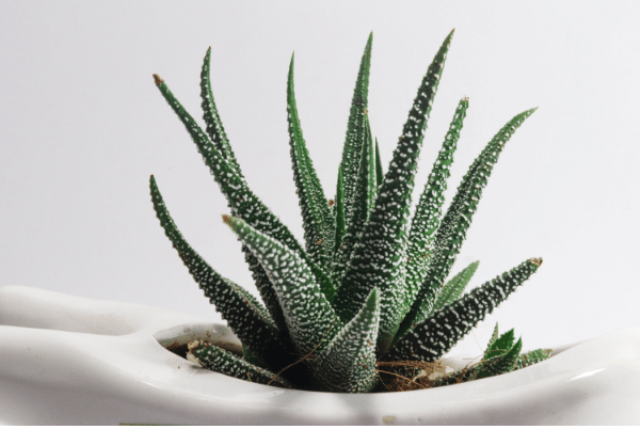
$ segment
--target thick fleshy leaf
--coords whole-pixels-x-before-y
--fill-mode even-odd
[[[375,288],[370,294],[362,309],[331,341],[319,356],[314,364],[317,373],[318,385],[321,390],[356,393],[371,391],[377,379],[375,347],[378,330],[380,313],[379,291]]]
[[[482,378],[489,377],[513,371],[522,348],[522,340],[520,338],[511,349],[504,353],[494,356],[495,359],[491,359],[483,364],[479,374],[478,378]]]
[[[514,344],[515,338],[514,330],[511,329],[498,337],[489,347],[485,350],[483,359],[488,360],[495,356],[505,354],[511,350]]]
[[[242,176],[241,170],[234,153],[230,145],[216,106],[211,87],[210,76],[210,66],[211,48],[209,48],[205,56],[203,63],[200,82],[203,113],[203,118],[206,124],[206,129],[207,133],[218,150],[225,158],[238,175]]]
[[[205,56],[202,67],[200,84],[201,88],[202,107],[204,113],[203,118],[206,124],[206,131],[211,140],[220,153],[225,159],[229,165],[239,176],[243,177],[241,170],[229,142],[217,109],[211,87],[210,76],[210,66],[211,48],[209,48]],[[275,297],[275,292],[262,268],[259,264],[254,256],[243,246],[242,250],[245,255],[245,259],[248,265],[255,283],[266,306],[279,329],[286,331],[283,319]]]
[[[165,82],[158,76],[154,75],[155,81],[162,95],[187,129],[215,180],[221,188],[234,215],[238,216],[264,234],[268,235],[298,253],[312,269],[314,274],[326,292],[332,297],[334,293],[334,287],[326,273],[316,264],[309,257],[290,231],[259,199],[250,189],[243,177],[236,173],[234,169],[224,156],[212,143],[193,118],[184,108],[171,92]]]
[[[438,311],[428,318],[412,327],[410,331],[397,341],[389,352],[387,360],[419,360],[429,362],[437,360],[446,353],[481,320],[502,302],[536,271],[543,261],[537,258],[533,258],[524,262],[518,266],[473,290],[452,304]]]
[[[487,349],[491,349],[491,348],[495,342],[496,342],[499,337],[499,327],[497,321],[496,324],[494,328],[494,330],[490,339],[487,346]]]
[[[288,330],[280,307],[277,299],[277,295],[269,278],[264,269],[257,259],[245,245],[242,245],[242,250],[245,256],[245,260],[251,272],[252,278],[269,313],[275,324],[282,335],[286,335]]]
[[[344,236],[346,232],[345,202],[344,199],[344,187],[342,169],[339,167],[336,196],[335,207],[336,226],[334,255],[337,255]]]
[[[384,173],[380,153],[378,141],[376,136],[375,143],[375,151],[376,173],[376,187],[378,187],[383,183],[384,179]]]
[[[227,322],[229,326],[245,346],[269,368],[278,369],[292,361],[293,357],[286,351],[286,347],[281,341],[276,327],[263,306],[246,290],[218,274],[200,256],[187,242],[179,231],[168,211],[153,176],[149,179],[152,200],[156,214],[164,230],[186,267],[205,294]]]
[[[339,331],[343,325],[336,315],[307,263],[294,252],[282,244],[258,231],[239,218],[224,216],[224,220],[258,259],[260,263],[264,268],[275,289],[287,326],[291,340],[297,352],[303,356],[316,349],[322,350],[323,345]]]
[[[343,147],[342,160],[340,165],[343,177],[344,189],[345,215],[348,222],[351,216],[352,203],[355,193],[355,189],[357,181],[357,177],[362,150],[366,135],[365,126],[365,118],[367,113],[369,77],[373,32],[369,36],[360,64],[358,75],[353,95],[345,142]]]
[[[436,311],[441,309],[457,300],[463,293],[466,286],[477,269],[479,265],[479,261],[477,261],[472,263],[455,276],[446,284],[444,286],[439,293],[433,308]]]
[[[438,51],[421,84],[410,112],[383,183],[379,188],[375,204],[361,237],[355,246],[341,286],[337,291],[335,306],[342,320],[350,320],[359,310],[373,288],[378,287],[382,294],[382,312],[378,342],[378,349],[381,353],[387,350],[395,334],[402,315],[406,312],[404,308],[404,263],[406,259],[406,249],[405,245],[410,207],[418,156],[422,145],[424,133],[453,33],[451,32]]]
[[[514,369],[520,369],[543,361],[552,356],[552,349],[538,349],[520,355],[517,360]]]
[[[520,339],[519,342],[513,347],[508,356],[504,354],[492,357],[475,366],[458,370],[451,373],[430,383],[430,387],[438,387],[472,381],[489,376],[498,375],[504,372],[509,372],[515,369],[515,365],[512,361],[514,354],[517,358],[517,353],[521,348],[522,344]]]
[[[411,309],[403,321],[398,333],[398,337],[404,335],[410,327],[426,318],[432,311],[438,290],[444,282],[459,252],[485,187],[502,150],[513,134],[536,109],[530,109],[516,116],[503,127],[487,145],[471,166],[459,187],[457,193],[447,211],[437,232],[434,247],[434,255]]]
[[[414,301],[419,288],[422,282],[433,253],[432,247],[436,231],[440,223],[445,192],[447,188],[447,180],[450,175],[450,170],[468,106],[468,98],[464,98],[459,102],[444,141],[420,198],[412,221],[409,236],[408,259],[407,265],[405,306],[409,309]]]
[[[294,57],[292,56],[288,77],[287,96],[287,106],[290,142],[290,149],[293,172],[299,198],[299,203],[302,213],[304,234],[307,254],[319,265],[328,271],[331,267],[331,260],[334,248],[335,232],[336,225],[335,220],[327,204],[327,200],[318,178],[304,140],[295,98],[294,79]]]
[[[376,188],[374,148],[368,118],[365,118],[366,138],[362,151],[355,192],[352,202],[352,213],[346,227],[346,233],[341,241],[335,260],[334,269],[332,273],[332,281],[340,288],[343,274],[351,256],[354,245],[366,222],[367,222],[375,194]]]
[[[199,364],[205,368],[236,378],[257,383],[275,386],[292,388],[294,387],[290,382],[270,371],[253,365],[225,350],[213,345],[195,347],[187,356],[189,361]]]

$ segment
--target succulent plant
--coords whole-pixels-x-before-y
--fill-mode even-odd
[[[287,227],[252,192],[233,153],[214,102],[209,75],[211,49],[207,50],[201,75],[201,93],[206,133],[180,104],[160,77],[153,75],[160,92],[183,123],[228,202],[231,215],[222,217],[242,243],[242,249],[263,303],[240,286],[221,276],[187,243],[170,216],[153,175],[150,180],[152,202],[163,229],[197,283],[244,345],[242,357],[210,344],[195,343],[190,346],[189,359],[215,371],[251,381],[305,389],[344,392],[367,392],[375,390],[381,375],[376,366],[379,361],[434,362],[441,358],[470,330],[537,270],[543,260],[534,257],[463,295],[464,289],[478,266],[476,261],[445,284],[494,166],[505,144],[535,108],[518,114],[499,131],[471,165],[445,215],[441,215],[449,171],[468,107],[468,98],[461,99],[412,219],[409,223],[412,190],[423,136],[454,31],[443,42],[423,79],[386,173],[382,169],[378,145],[372,134],[367,112],[368,87],[372,40],[370,35],[360,64],[337,181],[336,199],[328,200],[319,181],[303,137],[294,91],[294,57],[290,64],[287,88],[288,131],[293,173],[304,225],[304,245],[300,244]],[[500,363],[483,365],[482,377],[511,370],[502,357]],[[508,344],[508,363],[516,363],[521,344]]]

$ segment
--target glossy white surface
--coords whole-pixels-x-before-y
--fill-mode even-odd
[[[464,384],[413,392],[348,395],[289,390],[245,382],[199,368],[163,348],[158,341],[165,345],[208,333],[213,340],[233,344],[238,342],[226,327],[207,323],[184,315],[132,304],[94,301],[26,287],[8,286],[0,289],[0,421],[11,424],[107,424],[130,423],[165,424],[515,424],[640,424],[640,328],[631,328],[570,346],[556,347],[556,355],[543,363],[505,375]]]

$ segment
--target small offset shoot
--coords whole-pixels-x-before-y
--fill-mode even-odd
[[[184,126],[229,204],[223,220],[238,239],[261,299],[254,297],[248,290],[221,275],[215,263],[209,265],[188,243],[170,214],[154,175],[150,179],[151,200],[162,228],[195,281],[243,344],[243,353],[238,355],[212,344],[197,341],[189,344],[187,358],[197,365],[241,380],[283,388],[352,393],[407,390],[438,387],[505,374],[545,360],[551,355],[551,350],[522,351],[522,339],[516,339],[513,330],[500,334],[497,326],[480,362],[463,369],[445,372],[440,361],[457,343],[541,267],[542,258],[523,258],[521,264],[474,288],[468,288],[480,262],[475,261],[451,277],[451,271],[498,158],[514,134],[536,110],[532,108],[514,116],[487,144],[467,171],[446,211],[444,207],[450,172],[470,103],[467,97],[462,98],[454,112],[439,153],[415,207],[411,211],[416,171],[429,118],[454,34],[453,30],[439,47],[419,87],[389,164],[385,168],[369,114],[368,98],[373,34],[368,37],[357,75],[337,179],[334,195],[328,195],[320,182],[302,131],[304,112],[298,112],[294,81],[294,59],[292,55],[287,76],[286,102],[292,171],[303,222],[304,240],[300,242],[251,189],[233,151],[215,103],[209,74],[212,51],[207,50],[201,72],[203,127],[184,108],[161,77],[154,75],[155,85]]]

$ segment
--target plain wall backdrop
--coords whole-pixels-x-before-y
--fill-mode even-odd
[[[469,165],[492,136],[515,114],[535,106],[540,107],[508,143],[486,189],[453,272],[476,260],[482,261],[471,286],[479,285],[531,257],[544,257],[542,268],[478,327],[461,346],[476,353],[484,346],[497,319],[503,331],[514,327],[528,349],[578,341],[640,323],[637,262],[639,258],[640,64],[640,3],[633,1],[446,1],[54,1],[1,1],[0,6],[0,285],[21,284],[87,297],[140,303],[196,315],[214,321],[221,320],[187,272],[156,220],[148,193],[148,175],[154,174],[174,219],[190,243],[216,270],[257,294],[235,236],[220,220],[230,210],[185,130],[156,89],[151,74],[158,73],[192,114],[200,120],[199,73],[206,48],[212,48],[211,77],[215,98],[227,132],[248,182],[258,196],[302,239],[301,218],[290,165],[286,115],[286,78],[291,52],[296,51],[296,93],[304,135],[327,197],[333,197],[353,88],[362,51],[370,31],[374,32],[369,108],[373,133],[378,137],[385,170],[423,74],[451,28],[456,30],[424,141],[414,201],[422,189],[460,97],[470,96],[470,106],[449,183],[448,202]]]

